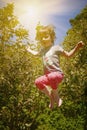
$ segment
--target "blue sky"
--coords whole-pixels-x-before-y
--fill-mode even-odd
[[[0,0],[0,6],[2,7],[6,5],[7,3],[14,2],[15,6],[14,14],[17,16],[21,24],[26,28],[30,30],[30,37],[34,42],[35,32],[35,27],[40,20],[40,23],[44,25],[53,24],[56,28],[56,34],[57,40],[56,38],[55,44],[57,44],[61,43],[66,35],[66,33],[71,26],[70,25],[69,20],[73,18],[75,18],[76,15],[80,13],[80,12],[87,4],[87,0]]]

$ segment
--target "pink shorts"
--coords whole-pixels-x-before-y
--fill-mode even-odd
[[[58,72],[52,72],[50,73],[49,73],[40,77],[35,80],[35,84],[40,90],[44,89],[46,85],[48,85],[52,87],[52,89],[57,89],[58,84],[61,83],[62,79],[63,80],[64,75],[62,73]]]

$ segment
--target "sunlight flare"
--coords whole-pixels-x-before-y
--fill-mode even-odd
[[[37,20],[39,15],[39,10],[34,6],[29,6],[26,11],[25,17],[28,16],[27,19],[28,17],[30,21],[31,20],[33,23],[33,20]]]
[[[29,28],[31,40],[32,39],[36,38],[35,37],[35,30],[36,26],[38,23],[39,22],[45,23],[45,20],[47,23],[47,17],[43,12],[40,6],[41,5],[36,5],[32,4],[32,5],[27,6],[23,9],[25,9],[24,13],[19,16],[19,19],[24,26],[25,24],[25,26],[28,30]]]

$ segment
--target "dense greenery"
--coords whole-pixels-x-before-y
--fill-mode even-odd
[[[60,109],[56,107],[51,111],[48,107],[49,99],[37,90],[34,84],[35,78],[39,76],[43,73],[42,68],[41,59],[32,55],[26,51],[25,46],[27,44],[31,45],[29,39],[29,31],[22,27],[14,14],[14,8],[13,4],[9,4],[5,7],[0,9],[0,130],[86,130],[87,128],[86,124],[87,116],[86,114],[87,110],[87,82],[87,45],[86,38],[87,40],[87,7],[84,8],[80,14],[75,17],[75,19],[71,19],[70,21],[72,28],[68,31],[64,41],[62,45],[67,50],[72,49],[78,41],[82,40],[85,44],[84,48],[82,48],[73,58],[66,60],[68,59],[61,58],[61,65],[63,70],[65,74],[65,78],[63,82],[60,86],[60,94],[63,99],[63,104]],[[35,46],[31,46],[32,48],[36,48]]]

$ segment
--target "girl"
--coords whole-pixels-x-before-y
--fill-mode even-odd
[[[76,46],[69,52],[66,51],[58,45],[54,45],[54,41],[56,37],[55,36],[54,27],[51,25],[47,25],[49,26],[41,26],[37,29],[36,38],[41,44],[42,45],[42,49],[39,51],[37,51],[31,50],[29,46],[27,47],[27,51],[33,54],[34,55],[38,55],[42,56],[44,69],[44,75],[40,77],[35,80],[35,84],[39,90],[46,94],[49,97],[50,101],[49,107],[52,109],[54,106],[55,101],[58,107],[61,106],[62,102],[62,100],[63,99],[59,98],[58,89],[57,91],[58,86],[62,81],[64,77],[63,71],[61,70],[59,60],[60,55],[67,57],[70,57],[74,55],[74,53],[78,51],[80,47],[81,48],[84,45],[82,41],[78,42]]]

